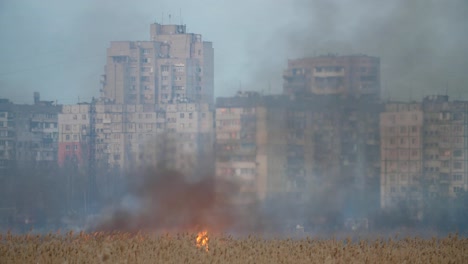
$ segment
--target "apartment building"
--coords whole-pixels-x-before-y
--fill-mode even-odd
[[[35,93],[35,101],[33,105],[23,105],[15,104],[6,99],[0,99],[0,197],[0,207],[5,208],[14,207],[14,187],[20,172],[25,169],[28,174],[31,169],[37,169],[52,168],[57,164],[58,120],[57,116],[61,109],[61,106],[57,106],[53,102],[41,101],[38,93]]]
[[[159,113],[160,117],[164,116],[164,129],[144,145],[146,146],[142,153],[146,159],[145,164],[163,166],[170,169],[175,169],[186,175],[188,180],[196,180],[202,177],[212,177],[214,168],[213,167],[214,122],[213,112],[208,104],[181,103],[177,104],[169,104],[164,106]]]
[[[423,187],[427,186],[426,191],[428,195],[437,196],[444,196],[455,197],[457,193],[468,189],[468,165],[467,161],[468,157],[467,136],[467,129],[468,101],[454,101],[450,102],[448,96],[429,96],[423,99],[422,106],[424,113],[423,144],[423,164],[424,178]]]
[[[290,95],[294,94],[303,96],[312,94],[319,95],[332,95],[330,94],[352,96],[369,95],[380,96],[380,58],[363,55],[355,55],[341,56],[330,54],[322,56],[296,59],[288,61],[288,67],[283,74],[284,83],[283,88],[283,92]]]
[[[53,102],[43,101],[39,101],[39,94],[35,92],[35,103],[32,105],[18,105],[2,99],[0,103],[0,145],[2,149],[0,152],[0,167],[8,167],[17,166],[21,167],[25,165],[44,166],[54,165],[57,161],[58,121],[58,114],[61,110],[61,106],[57,106]]]
[[[191,173],[204,161],[205,165],[202,169],[207,169],[208,161],[212,157],[213,135],[213,113],[207,104],[181,103],[161,106],[148,104],[144,105],[114,104],[104,100],[96,100],[90,103],[64,106],[63,110],[59,117],[59,141],[59,164],[64,165],[65,161],[72,160],[78,164],[85,165],[88,160],[92,159],[93,164],[104,170],[114,168],[126,171],[143,166],[155,166],[162,162],[167,167],[180,170],[184,173]]]
[[[231,181],[239,186],[239,196],[234,198],[236,203],[245,204],[251,203],[265,196],[264,184],[265,176],[258,173],[257,149],[257,124],[260,102],[260,97],[258,93],[248,92],[243,93],[239,92],[236,97],[228,98],[218,98],[217,102],[216,111],[216,178]]]
[[[217,176],[239,182],[243,199],[249,200],[249,195],[259,200],[280,198],[292,200],[300,204],[312,199],[311,194],[322,192],[326,190],[357,190],[369,200],[378,201],[378,182],[380,174],[378,119],[381,106],[378,102],[364,98],[342,98],[335,96],[318,96],[306,98],[291,98],[285,95],[267,96],[244,92],[228,98],[218,98],[216,113],[216,168]]]
[[[15,112],[13,108],[15,106],[9,100],[5,99],[0,99],[0,179],[5,180],[9,174],[10,176],[12,171],[15,167],[16,161],[16,131],[14,122]]]
[[[422,200],[421,184],[421,180],[423,176],[423,136],[424,114],[420,103],[392,102],[385,104],[385,111],[381,113],[380,117],[381,151],[381,186],[380,190],[381,194],[381,207],[385,208],[396,206],[400,200],[412,200],[418,203]]]
[[[61,112],[58,116],[58,162],[60,166],[70,165],[77,166],[82,169],[84,169],[89,165],[90,153],[91,120],[91,115],[90,115],[92,108],[90,104],[86,103],[82,103],[75,105],[64,105]]]
[[[213,107],[214,85],[214,51],[211,42],[203,41],[201,34],[187,33],[185,25],[164,25],[155,23],[150,26],[150,41],[113,41],[107,51],[107,62],[102,80],[103,85],[102,97],[110,100],[116,104],[156,104],[160,105],[184,102],[190,102],[205,103]]]
[[[404,103],[388,102],[385,107],[385,111],[381,115],[381,159],[382,163],[381,186],[381,207],[386,208],[394,206],[401,202],[405,202],[409,205],[417,208],[421,206],[424,199],[431,197],[454,197],[457,193],[468,189],[467,152],[468,148],[466,144],[467,131],[468,101],[449,101],[448,96],[427,96],[422,102]]]

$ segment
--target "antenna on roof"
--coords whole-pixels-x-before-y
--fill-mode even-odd
[[[171,14],[169,14],[169,24],[171,24]]]
[[[182,16],[181,9],[180,7],[179,11],[180,25],[183,25],[183,21]]]
[[[448,86],[449,88],[448,79],[446,82],[446,88],[445,95],[448,96]]]
[[[162,12],[162,20],[161,24],[164,24],[164,12]]]

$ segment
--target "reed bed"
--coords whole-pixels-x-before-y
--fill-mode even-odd
[[[330,239],[315,239],[311,238],[297,239],[268,239],[252,236],[240,238],[236,238],[229,236],[205,234],[209,237],[207,248],[197,244],[197,233],[155,235],[119,233],[69,233],[65,234],[29,235],[16,235],[9,233],[0,235],[0,263],[58,263],[62,264],[83,263],[263,263],[445,263],[468,263],[468,238],[452,235],[442,238],[425,239],[416,237],[399,238],[363,239],[358,241]]]

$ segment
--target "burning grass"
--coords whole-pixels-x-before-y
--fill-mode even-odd
[[[463,238],[453,235],[443,238],[424,239],[416,237],[393,239],[364,240],[353,242],[346,240],[317,240],[309,238],[296,240],[292,239],[267,239],[251,236],[243,238],[235,238],[228,236],[213,235],[203,231],[199,233],[171,234],[159,235],[120,233],[81,233],[77,234],[69,233],[65,235],[54,234],[42,235],[14,235],[10,233],[1,235],[0,240],[0,263],[184,263],[465,263],[468,259],[468,238]]]

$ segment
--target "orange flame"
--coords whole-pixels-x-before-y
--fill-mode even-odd
[[[197,247],[202,248],[200,247],[204,247],[207,252],[208,250],[208,244],[209,238],[207,232],[208,231],[202,231],[197,234],[196,243]]]

